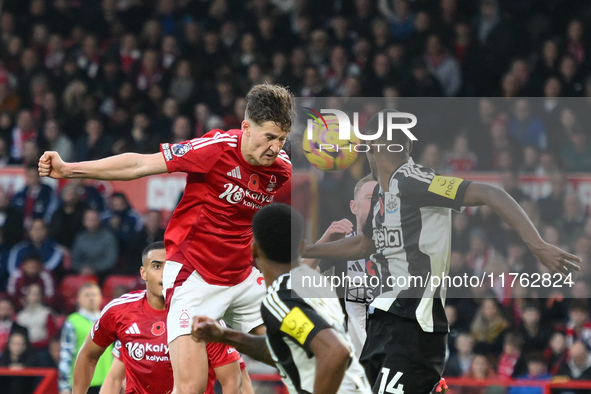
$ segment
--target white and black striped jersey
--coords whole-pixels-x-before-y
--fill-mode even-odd
[[[374,290],[368,283],[367,277],[375,275],[373,268],[373,264],[369,258],[365,259],[353,260],[346,261],[331,259],[324,259],[320,262],[319,267],[322,274],[326,276],[336,276],[339,278],[347,278],[351,281],[344,281],[340,287],[336,289],[341,302],[345,315],[346,327],[355,347],[357,355],[360,356],[366,337],[367,308],[373,297]],[[350,237],[358,234],[354,231],[346,237]]]
[[[388,191],[384,191],[381,187],[377,187],[372,198],[372,209],[363,229],[363,234],[374,240],[376,251],[370,258],[378,265],[376,270],[381,280],[381,294],[372,302],[370,306],[407,318],[416,319],[425,332],[448,332],[448,325],[444,310],[446,290],[440,286],[432,289],[427,285],[433,276],[441,277],[449,272],[451,245],[451,209],[461,211],[465,191],[470,182],[460,178],[436,175],[433,170],[417,165],[411,160],[399,167],[390,177]]]
[[[328,328],[334,328],[350,351],[351,361],[342,382],[338,394],[370,394],[371,390],[364,371],[355,355],[354,348],[344,326],[344,316],[338,299],[333,291],[332,297],[320,297],[314,288],[309,289],[298,286],[296,291],[292,287],[292,279],[302,284],[302,277],[317,277],[322,275],[306,266],[300,266],[289,273],[281,276],[269,287],[268,292],[261,306],[261,311],[266,329],[267,345],[283,380],[291,394],[313,394],[316,371],[316,360],[310,349],[310,343],[319,332]]]

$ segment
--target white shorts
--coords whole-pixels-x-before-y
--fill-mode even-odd
[[[163,290],[168,310],[167,319],[167,326],[168,344],[181,335],[190,335],[193,316],[204,315],[216,320],[222,319],[234,329],[244,332],[248,332],[263,323],[260,311],[261,304],[266,294],[266,287],[262,275],[259,270],[253,267],[250,275],[242,282],[233,286],[224,286],[209,284],[193,269],[173,261],[167,261],[163,273]]]

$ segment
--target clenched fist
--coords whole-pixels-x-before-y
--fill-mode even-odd
[[[42,177],[50,177],[56,179],[61,179],[66,178],[65,169],[66,169],[66,165],[57,152],[53,151],[46,151],[39,160],[38,167],[39,175]]]

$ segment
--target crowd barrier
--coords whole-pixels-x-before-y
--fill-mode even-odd
[[[58,376],[57,369],[49,368],[33,368],[15,369],[0,367],[0,376],[13,376],[40,377],[41,379],[36,388],[33,394],[58,394],[58,389],[57,384]],[[2,392],[2,388],[0,388],[0,392]]]

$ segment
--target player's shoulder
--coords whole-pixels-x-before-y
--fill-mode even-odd
[[[193,150],[197,150],[209,147],[213,147],[221,149],[237,148],[240,137],[242,134],[241,130],[232,129],[227,131],[225,131],[218,129],[214,129],[205,134],[201,137],[190,140],[190,143]]]
[[[281,169],[287,172],[291,173],[292,163],[291,163],[289,155],[282,149],[279,153],[275,162],[278,166]]]
[[[428,184],[430,184],[436,175],[433,169],[414,163],[411,159],[406,163],[400,167],[400,168],[396,173],[395,177],[399,183],[411,182],[418,181]]]
[[[133,308],[139,303],[143,301],[147,290],[139,290],[122,295],[118,298],[114,299],[110,302],[102,309],[101,313],[101,317],[107,313],[115,313],[128,310],[128,309]]]

